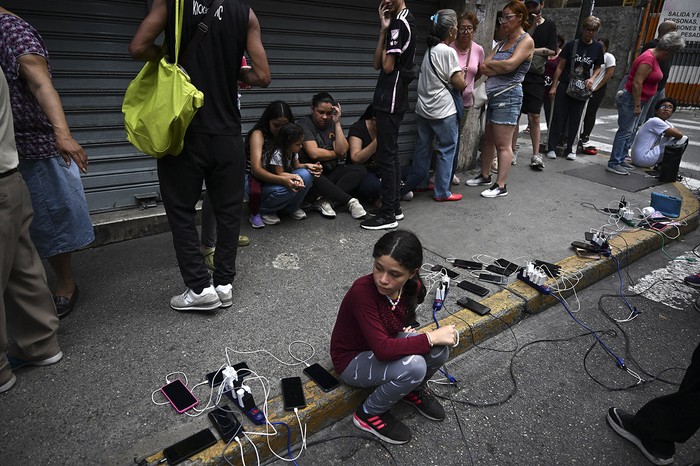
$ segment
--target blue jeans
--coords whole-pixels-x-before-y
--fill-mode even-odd
[[[302,168],[291,171],[291,173],[299,176],[303,179],[305,187],[296,192],[284,186],[280,185],[264,183],[262,187],[262,199],[260,211],[261,214],[273,214],[279,211],[292,212],[299,210],[301,204],[308,191],[311,187],[313,183],[313,176],[306,168]]]
[[[437,152],[434,182],[434,198],[439,199],[448,197],[452,194],[449,190],[452,174],[453,161],[458,139],[458,122],[454,114],[442,119],[427,119],[416,115],[418,137],[415,146],[413,159],[410,173],[401,192],[403,194],[416,188],[427,178],[430,166],[432,141],[436,140],[435,148]]]
[[[613,167],[619,166],[624,160],[632,143],[633,136],[640,119],[645,115],[646,105],[647,102],[642,102],[642,112],[638,115],[634,115],[634,102],[632,94],[625,90],[617,102],[618,112],[618,130],[615,135],[608,166]]]

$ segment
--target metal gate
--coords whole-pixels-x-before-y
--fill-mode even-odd
[[[142,65],[129,57],[127,47],[140,22],[147,12],[148,0],[6,0],[3,5],[29,22],[41,33],[49,50],[55,85],[61,97],[69,124],[75,138],[87,151],[90,161],[89,172],[82,179],[91,212],[125,209],[140,205],[137,197],[159,192],[155,161],[137,151],[125,138],[121,105],[125,89]],[[279,99],[288,101],[297,116],[308,114],[312,94],[324,90],[329,91],[343,106],[343,126],[347,130],[372,99],[377,73],[372,67],[372,58],[378,34],[377,0],[330,0],[322,2],[310,0],[248,0],[259,19],[273,79],[269,88],[242,91],[241,107],[244,133],[258,120],[266,103]],[[408,4],[416,19],[417,45],[417,63],[421,59],[429,18],[440,5],[439,0],[413,0]],[[399,137],[400,155],[405,164],[412,153],[415,136],[415,117],[408,113]],[[415,81],[411,93],[411,109],[416,105]]]

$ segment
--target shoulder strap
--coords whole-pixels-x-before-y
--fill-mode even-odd
[[[578,39],[577,38],[574,42],[573,48],[572,50],[571,61],[570,74],[573,75],[575,66],[574,67],[575,61],[575,57],[578,43]]]
[[[447,82],[446,82],[441,78],[437,72],[436,68],[434,66],[432,59],[431,53],[430,53],[432,49],[430,47],[427,52],[431,68],[440,81],[442,82],[445,87],[449,89],[447,86]]]
[[[190,41],[180,61],[181,64],[186,64],[192,56],[202,38],[208,32],[209,26],[215,13],[223,3],[224,0],[214,0],[207,13],[204,19],[197,25],[197,29]],[[179,3],[182,0],[175,0]]]

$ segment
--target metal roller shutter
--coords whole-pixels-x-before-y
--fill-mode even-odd
[[[82,178],[91,212],[125,209],[140,205],[134,195],[159,192],[155,161],[137,151],[125,138],[121,108],[124,90],[143,65],[129,58],[127,47],[140,22],[147,12],[148,2],[144,0],[56,0],[52,2],[37,0],[7,0],[3,6],[24,18],[41,33],[49,50],[55,86],[60,94],[73,135],[86,150],[90,160],[89,173]],[[298,117],[308,113],[312,94],[324,90],[330,92],[343,106],[343,125],[347,130],[372,100],[377,73],[372,67],[372,57],[378,34],[377,0],[362,0],[351,2],[336,0],[321,2],[309,0],[250,0],[250,4],[259,18],[273,80],[269,88],[242,91],[241,107],[244,133],[252,126],[269,102],[280,99],[288,102]],[[418,64],[425,49],[424,40],[431,15],[439,8],[440,1],[412,0],[408,4],[416,19],[417,59]],[[401,162],[407,163],[412,153],[415,136],[415,118],[408,113],[402,126],[399,139]],[[415,81],[411,86],[412,109],[416,100]]]

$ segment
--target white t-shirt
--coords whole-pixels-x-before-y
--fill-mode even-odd
[[[438,74],[432,68],[427,50],[423,59],[418,85],[418,98],[415,110],[417,114],[427,119],[443,119],[456,113],[453,96],[445,86],[446,82],[451,89],[450,80],[453,74],[461,71],[456,51],[443,43],[440,43],[430,49],[433,65]]]
[[[597,87],[603,79],[605,74],[605,70],[608,68],[615,67],[616,65],[616,60],[614,56],[610,53],[605,52],[604,57],[604,62],[601,66],[600,71],[596,79],[593,84],[593,89],[597,91]]]
[[[649,167],[655,165],[660,157],[660,146],[665,138],[663,134],[666,130],[673,127],[671,123],[658,117],[653,117],[643,124],[637,132],[631,148],[632,163],[637,166],[644,167]],[[665,137],[671,139],[673,138]]]
[[[270,159],[269,166],[279,166],[284,168],[288,165],[293,168],[294,161],[299,159],[298,153],[293,153],[292,157],[292,161],[287,164],[282,158],[282,154],[278,148],[272,155]],[[290,170],[291,172],[291,167]]]

